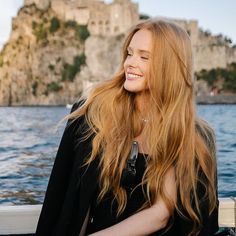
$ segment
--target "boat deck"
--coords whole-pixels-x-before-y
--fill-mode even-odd
[[[4,206],[0,206],[0,235],[14,235],[29,236],[34,234],[35,232],[38,220],[42,205],[28,205],[10,206],[6,206],[2,205]],[[219,223],[220,227],[236,227],[236,198],[220,198],[219,211]]]

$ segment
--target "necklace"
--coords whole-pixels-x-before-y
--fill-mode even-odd
[[[149,121],[149,119],[143,118],[141,118],[141,121],[145,123],[148,123]]]

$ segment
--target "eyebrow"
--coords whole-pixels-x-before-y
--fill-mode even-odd
[[[150,52],[146,50],[138,49],[138,52],[141,53],[145,53],[150,54]],[[129,50],[133,51],[132,47],[128,46],[127,49],[128,50]]]

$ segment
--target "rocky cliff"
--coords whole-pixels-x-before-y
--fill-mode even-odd
[[[74,21],[69,21],[65,22],[57,18],[51,8],[44,10],[37,9],[34,4],[22,7],[13,22],[13,28],[12,33],[8,42],[4,47],[0,55],[0,105],[59,105],[73,102],[81,94],[83,87],[91,82],[109,78],[114,72],[119,63],[121,42],[124,36],[122,35],[110,37],[94,36],[89,36],[86,26],[80,26]]]

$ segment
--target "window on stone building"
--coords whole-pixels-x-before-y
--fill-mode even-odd
[[[109,32],[110,30],[110,28],[108,26],[106,29],[106,32]]]
[[[99,21],[99,25],[102,25],[104,23],[101,21]]]
[[[119,27],[117,26],[114,27],[114,32],[118,32],[119,31]]]
[[[95,22],[93,21],[92,20],[91,25],[95,25]]]
[[[109,20],[106,20],[105,24],[108,25],[109,24]]]

